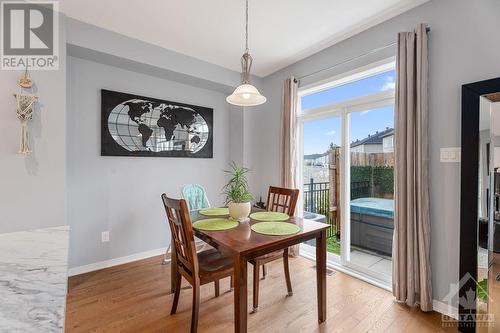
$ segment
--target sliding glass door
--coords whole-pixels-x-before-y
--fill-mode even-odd
[[[363,73],[358,74],[359,79],[344,83],[347,79],[341,79],[343,84],[326,89],[320,86],[319,91],[302,91],[299,119],[299,145],[301,149],[299,165],[301,189],[301,209],[304,217],[331,224],[327,235],[328,260],[332,264],[353,272],[357,275],[381,284],[389,288],[391,279],[392,263],[391,259],[392,245],[394,205],[394,71],[390,64],[384,66],[370,75]],[[304,247],[305,251],[310,251],[308,246],[314,246],[313,242]]]
[[[357,269],[373,275],[383,281],[390,281],[392,266],[391,256],[392,252],[394,205],[394,106],[391,104],[386,106],[366,109],[348,113],[348,128],[349,136],[348,157],[346,161],[346,169],[348,173],[349,181],[346,185],[349,199],[347,208],[349,212],[345,219],[349,224],[349,233],[345,235],[349,240],[349,249],[346,249],[346,263]]]

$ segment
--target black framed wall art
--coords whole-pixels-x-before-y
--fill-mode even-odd
[[[213,108],[204,107],[176,102],[101,89],[101,156],[108,156],[174,157],[213,158]]]

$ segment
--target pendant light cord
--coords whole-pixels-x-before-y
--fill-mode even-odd
[[[248,9],[248,0],[246,0],[246,17],[245,34],[246,37],[245,42],[245,52],[249,53],[247,52],[249,51],[248,44],[248,16],[249,18]]]

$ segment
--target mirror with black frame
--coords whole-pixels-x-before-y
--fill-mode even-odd
[[[500,186],[500,136],[499,129],[500,125],[493,126],[500,121],[500,101],[495,102],[490,95],[480,96],[479,146],[478,201],[478,257],[476,301],[476,308],[478,316],[484,322],[487,318],[490,322],[489,314],[494,304],[489,299],[488,281],[492,281],[493,267],[495,255],[494,249],[495,243],[495,225],[500,222],[500,208],[499,206],[500,190],[496,185]],[[490,332],[488,325],[477,325],[476,332]]]
[[[468,84],[462,87],[462,142],[461,175],[461,215],[460,250],[459,317],[459,328],[461,332],[500,332],[500,325],[496,325],[495,319],[500,317],[500,78]]]

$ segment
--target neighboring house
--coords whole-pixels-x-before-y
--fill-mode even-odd
[[[327,152],[320,154],[316,154],[304,155],[304,160],[306,165],[323,166],[327,165],[328,163],[328,152]]]
[[[386,152],[384,148],[384,137],[394,135],[394,130],[391,128],[386,128],[384,131],[380,132],[377,131],[376,133],[365,138],[364,139],[355,141],[351,143],[351,152],[366,153],[381,153]],[[393,139],[386,139],[388,145],[391,141],[393,143]],[[387,149],[392,149],[391,152],[393,151],[393,144]]]
[[[386,153],[393,153],[394,151],[394,129],[391,129],[390,131],[386,133],[383,137],[383,152]]]

